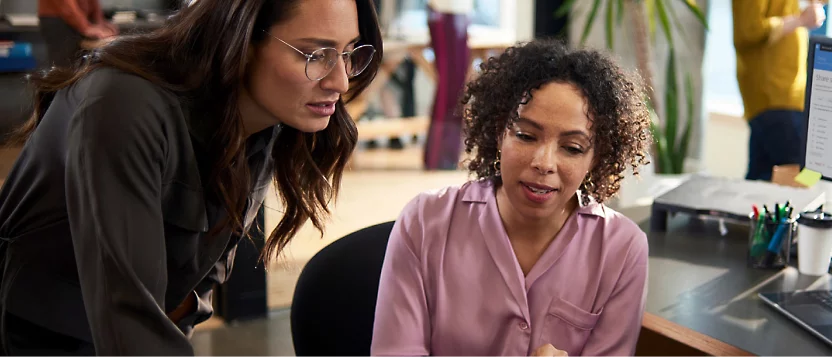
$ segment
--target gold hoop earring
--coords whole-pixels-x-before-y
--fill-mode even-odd
[[[495,172],[495,176],[501,176],[501,162],[500,158],[501,156],[501,152],[502,151],[498,150],[497,158],[494,161],[492,165]]]
[[[584,181],[581,186],[582,191],[586,192],[587,193],[592,192],[595,190],[595,186],[593,182],[592,181],[591,173],[587,173],[587,175]]]

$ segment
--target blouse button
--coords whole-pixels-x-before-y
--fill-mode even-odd
[[[523,330],[527,330],[529,327],[528,323],[527,323],[524,321],[519,324],[520,329]]]

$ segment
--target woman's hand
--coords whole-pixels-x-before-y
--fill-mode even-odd
[[[552,344],[547,344],[538,348],[533,352],[531,356],[568,356],[568,354],[564,351],[556,349]]]
[[[100,24],[110,32],[111,36],[115,36],[119,34],[119,28],[113,23],[108,21],[104,21]]]
[[[799,19],[802,25],[810,29],[814,29],[818,28],[822,25],[826,18],[825,12],[823,7],[823,3],[819,1],[811,1],[809,4],[802,12],[799,16]]]
[[[86,28],[82,33],[84,37],[92,39],[101,39],[106,38],[111,36],[111,32],[107,29],[99,25],[93,25]]]

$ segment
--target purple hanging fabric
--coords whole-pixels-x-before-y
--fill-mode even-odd
[[[470,62],[470,50],[467,43],[468,38],[467,31],[469,20],[468,15],[442,13],[428,7],[429,14],[428,23],[432,47],[435,54],[435,64],[437,71],[438,82],[433,105],[430,126],[424,153],[425,168],[429,170],[452,170],[457,168],[460,158],[462,138],[462,116],[457,110],[460,97],[463,91]]]

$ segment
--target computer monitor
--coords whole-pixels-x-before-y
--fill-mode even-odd
[[[806,89],[804,115],[806,119],[806,128],[805,142],[803,146],[803,167],[821,173],[824,180],[832,181],[832,38],[824,36],[811,36],[809,44]]]

